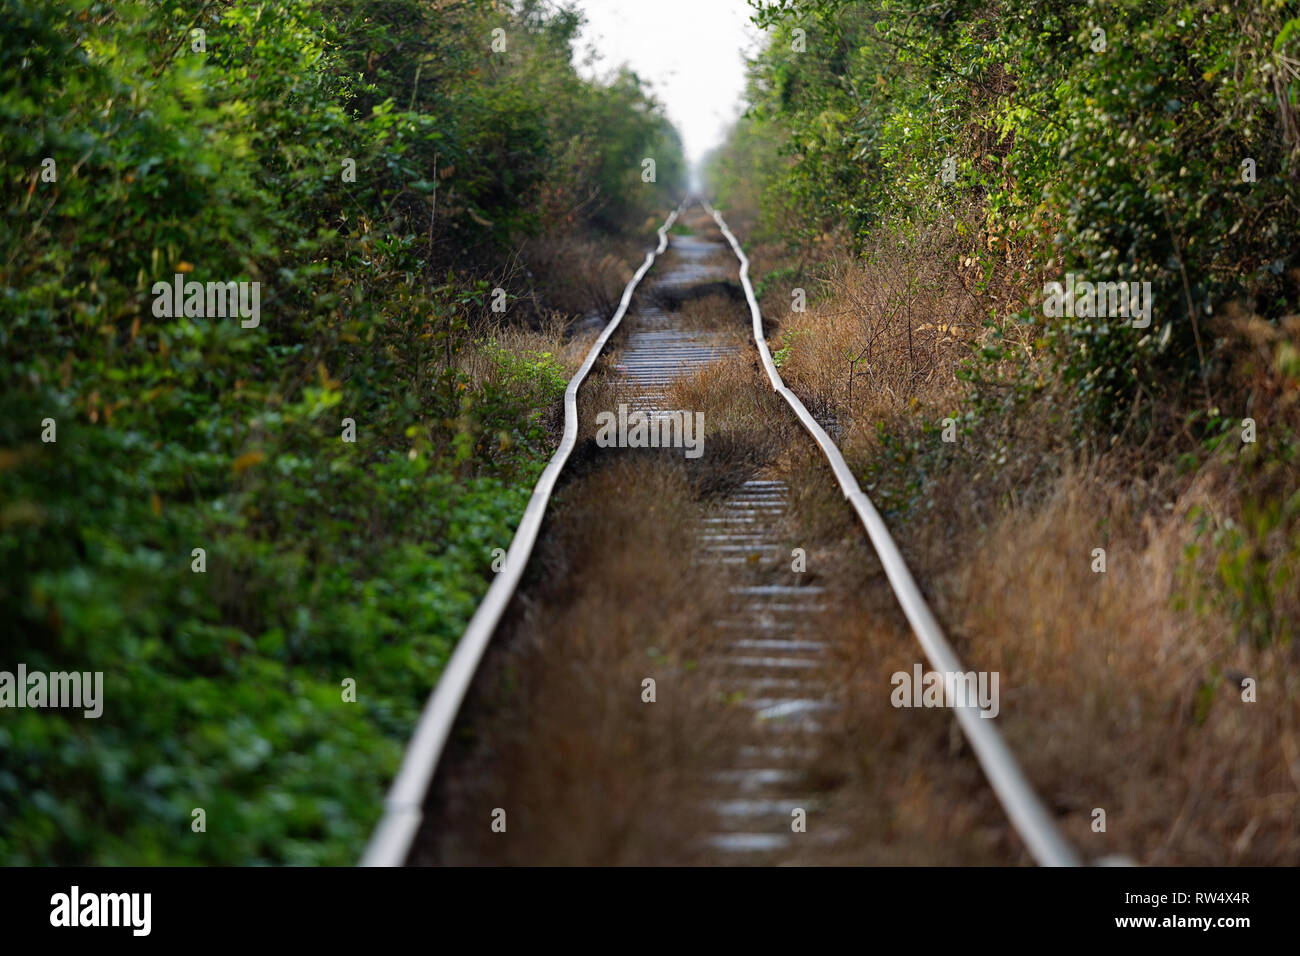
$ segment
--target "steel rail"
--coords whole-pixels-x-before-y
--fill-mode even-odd
[[[565,423],[562,441],[537,483],[506,554],[504,563],[474,614],[424,708],[397,775],[385,799],[383,816],[374,830],[361,862],[361,866],[400,866],[405,862],[422,818],[423,801],[459,709],[486,648],[522,576],[536,541],[552,491],[578,437],[577,391],[626,313],[636,287],[668,245],[667,234],[686,205],[683,201],[658,230],[659,241],[627,284],[617,309],[566,388],[564,399]]]
[[[710,214],[730,244],[741,265],[739,275],[751,313],[754,338],[773,389],[783,397],[826,456],[844,494],[860,518],[877,553],[896,596],[932,667],[943,674],[957,674],[965,671],[922,596],[902,556],[877,510],[858,484],[836,444],[782,380],[763,335],[761,314],[749,276],[749,259],[719,212],[702,199],[703,208]],[[1011,822],[1040,866],[1080,866],[1078,854],[1061,834],[991,720],[983,718],[978,707],[951,701],[962,730]]]

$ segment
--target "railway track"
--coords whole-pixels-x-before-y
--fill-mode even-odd
[[[754,720],[741,725],[740,733],[730,739],[726,766],[707,774],[709,796],[703,809],[714,814],[716,829],[705,840],[721,862],[778,859],[798,836],[793,817],[817,807],[818,799],[810,790],[809,769],[817,754],[808,739],[821,731],[820,717],[837,707],[826,678],[826,643],[818,637],[819,616],[826,612],[826,587],[803,584],[791,567],[790,550],[781,539],[781,524],[788,511],[789,488],[783,480],[751,479],[722,501],[701,528],[702,562],[715,573],[731,571],[728,591],[735,598],[714,624],[719,636],[702,665],[714,671],[720,692],[753,711]],[[815,828],[814,838],[824,843],[839,838],[839,829]]]
[[[700,691],[739,703],[752,717],[736,724],[707,767],[695,766],[681,786],[703,824],[693,835],[697,862],[783,862],[799,834],[809,833],[799,844],[832,845],[846,836],[844,827],[829,824],[806,830],[807,814],[818,811],[820,798],[810,778],[825,720],[840,709],[825,633],[840,599],[832,585],[810,583],[791,560],[798,537],[788,484],[778,473],[758,471],[702,510],[694,534],[696,566],[726,592],[705,623],[698,664]],[[771,388],[819,448],[842,493],[865,529],[895,596],[933,670],[948,674],[965,672],[924,601],[885,526],[849,470],[829,434],[781,380],[766,343],[746,255],[718,212],[701,202],[728,245],[686,235],[673,240],[674,270],[633,303],[644,278],[669,246],[668,234],[687,204],[672,213],[659,231],[659,242],[627,285],[617,310],[565,392],[565,432],[555,456],[538,483],[504,563],[426,706],[364,857],[362,865],[400,865],[409,861],[420,831],[425,802],[453,725],[490,641],[522,579],[563,468],[578,442],[578,391],[630,313],[631,319],[606,377],[616,383],[629,408],[651,417],[673,415],[672,386],[743,348],[734,337],[680,323],[670,307],[690,286],[738,279],[751,320],[751,341]],[[973,702],[947,702],[1009,820],[1036,863],[1074,866],[1079,860],[1024,777],[999,732]],[[723,248],[735,257],[729,270],[710,263]]]

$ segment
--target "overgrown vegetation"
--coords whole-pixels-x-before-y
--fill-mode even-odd
[[[712,163],[712,181],[722,201],[761,211],[752,240],[792,245],[778,259],[795,267],[765,291],[806,285],[831,297],[843,293],[846,271],[820,268],[841,249],[854,253],[877,274],[901,273],[879,301],[850,304],[863,325],[829,346],[845,354],[815,363],[821,376],[838,375],[843,392],[871,362],[871,341],[891,322],[910,350],[904,380],[876,390],[910,402],[929,389],[929,424],[884,439],[911,463],[910,483],[975,449],[993,467],[1016,453],[1016,427],[1041,418],[1055,441],[1054,458],[1096,455],[1118,447],[1145,449],[1123,465],[1145,476],[1165,461],[1220,462],[1251,488],[1242,507],[1261,516],[1247,542],[1282,563],[1268,592],[1294,580],[1300,501],[1282,474],[1293,471],[1297,450],[1300,254],[1292,241],[1300,221],[1300,8],[1278,1],[1231,9],[1207,0],[1176,6],[1144,2],[875,3],[862,0],[784,0],[752,4],[771,41],[751,67],[750,110]],[[1069,273],[1090,281],[1151,282],[1150,326],[1135,329],[1120,317],[1050,318],[1043,307],[1044,285]],[[1241,623],[1261,641],[1293,632],[1286,615],[1263,611],[1243,568],[1220,581],[1243,603]],[[971,358],[953,370],[918,352],[917,337],[951,355],[954,344]],[[933,440],[943,416],[959,420],[966,451]],[[768,301],[788,316],[787,345],[809,319],[791,312],[789,296]],[[928,303],[929,315],[910,314],[905,301]],[[1247,417],[1255,422],[1255,443],[1241,441]],[[1263,631],[1246,619],[1262,611],[1270,622]]]
[[[556,301],[556,276],[677,202],[683,164],[676,134],[633,74],[586,82],[571,65],[579,17],[552,4],[383,0],[209,0],[203,3],[2,0],[0,124],[4,202],[0,387],[0,669],[103,671],[104,716],[85,720],[75,711],[5,709],[0,722],[0,861],[11,863],[349,863],[359,855],[417,713],[489,579],[493,548],[505,547],[551,442],[547,427],[576,353],[554,312],[599,308],[622,269],[606,255],[585,300]],[[201,282],[260,282],[261,319],[157,315],[153,285],[177,275]],[[642,182],[642,158],[657,159],[657,183]]]
[[[1098,805],[1123,807],[1128,829],[1113,845],[1148,862],[1295,862],[1294,813],[1269,797],[1289,783],[1298,731],[1293,701],[1300,566],[1300,250],[1300,7],[1273,0],[1245,7],[1195,2],[781,0],[751,4],[770,41],[750,67],[750,109],[711,163],[710,181],[728,218],[744,222],[783,374],[817,413],[836,419],[846,456],[884,513],[972,666],[1006,667],[1006,680],[1034,687],[1006,717],[1014,746],[1050,791],[1077,793],[1068,753],[1086,754]],[[1123,316],[1050,317],[1044,307],[1045,283],[1081,280],[1150,283],[1150,327],[1134,329]],[[1268,693],[1246,706],[1244,677]],[[794,310],[798,288],[808,291],[808,311]]]

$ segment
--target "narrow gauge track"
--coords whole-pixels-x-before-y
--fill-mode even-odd
[[[758,471],[714,501],[697,518],[694,559],[701,572],[724,584],[725,598],[711,607],[699,666],[701,691],[743,702],[754,718],[735,726],[707,768],[689,767],[679,789],[691,801],[693,817],[709,821],[692,833],[692,862],[782,862],[801,829],[791,825],[792,816],[817,812],[820,800],[808,776],[816,755],[823,719],[839,708],[825,643],[819,636],[837,596],[791,569],[790,489],[778,474]],[[561,471],[575,447],[579,430],[577,392],[629,312],[639,285],[668,245],[668,232],[686,207],[684,203],[659,230],[660,241],[630,281],[615,313],[565,392],[565,434],[551,463],[539,481],[507,557],[427,705],[364,858],[363,866],[441,861],[439,855],[419,847],[436,839],[420,832],[425,801],[454,723],[488,644],[522,578]],[[725,246],[685,235],[673,241],[674,269],[639,300],[608,377],[616,381],[630,408],[654,416],[671,414],[671,386],[741,348],[734,338],[680,324],[662,302],[676,300],[684,289],[720,278],[708,260]],[[701,203],[725,238],[740,267],[738,277],[752,321],[753,342],[771,386],[823,452],[841,490],[869,534],[894,593],[934,670],[964,671],[931,614],[878,514],[856,483],[829,435],[781,380],[767,346],[745,254],[718,212]],[[957,720],[1010,821],[1037,862],[1047,865],[1075,865],[1079,861],[1030,787],[996,728],[973,707],[953,706]],[[810,832],[807,843],[834,844],[846,835],[833,821]]]

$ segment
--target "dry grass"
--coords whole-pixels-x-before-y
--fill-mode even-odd
[[[750,328],[744,320],[746,314],[742,291],[737,283],[707,282],[677,292],[663,304],[675,310],[674,327],[694,331],[712,331],[725,334],[729,340],[739,345],[751,341]]]
[[[486,346],[493,345],[518,358],[539,362],[545,356],[561,368],[566,378],[571,377],[581,364],[594,341],[597,333],[586,331],[574,334],[570,329],[568,317],[552,312],[544,318],[536,328],[527,328],[502,323],[482,333],[474,348],[465,349],[457,357],[459,366],[475,384],[499,378],[499,366]]]
[[[695,374],[678,379],[668,390],[668,404],[674,407],[702,411],[707,435],[744,435],[764,450],[761,460],[766,463],[788,442],[798,437],[799,424],[783,411],[785,404],[770,388],[763,387],[764,381],[756,350],[752,346],[705,367]]]
[[[783,862],[824,865],[907,865],[1000,864],[1028,861],[948,713],[934,710],[897,710],[890,705],[891,675],[921,660],[919,649],[856,517],[844,499],[823,456],[783,402],[768,386],[753,348],[679,382],[669,394],[685,407],[699,407],[719,431],[766,435],[766,476],[785,480],[790,492],[790,510],[783,525],[787,546],[804,550],[808,566],[799,583],[828,589],[827,611],[805,622],[804,633],[827,644],[826,693],[840,708],[828,716],[807,770],[818,800],[817,829],[839,831],[834,843],[802,842]]]
[[[634,266],[628,267],[644,256],[643,242],[582,238],[562,234],[537,237],[526,242],[520,251],[517,267],[510,279],[527,289],[528,301],[541,312],[557,311],[570,315],[602,314],[606,319],[613,313]],[[645,230],[645,235],[652,236],[659,222]]]
[[[700,573],[695,535],[707,503],[752,477],[769,450],[767,437],[759,430],[706,427],[704,457],[692,461],[675,449],[599,449],[594,443],[596,413],[633,400],[636,392],[612,373],[635,318],[630,316],[580,392],[580,443],[567,468],[533,563],[498,633],[459,721],[461,736],[450,746],[431,797],[424,834],[413,859],[417,863],[591,864],[699,863],[710,817],[698,809],[708,771],[715,769],[745,713],[722,702],[712,679],[696,667],[703,649],[719,638],[710,625],[729,598],[726,578]],[[507,810],[507,834],[491,832],[491,811],[498,806]],[[656,702],[642,701],[644,679],[656,680]]]
[[[828,720],[810,771],[820,797],[819,826],[839,829],[842,837],[831,846],[809,842],[786,862],[813,864],[930,865],[1026,862],[1026,858],[948,714],[931,710],[897,710],[890,705],[891,675],[921,660],[918,647],[856,517],[844,499],[823,456],[780,398],[770,389],[752,344],[746,351],[679,382],[670,393],[675,403],[704,410],[707,421],[722,430],[768,435],[767,475],[785,480],[790,492],[790,511],[784,527],[788,543],[805,551],[808,566],[801,583],[828,588],[830,611],[807,623],[807,633],[826,643],[832,664],[827,668],[828,694],[840,707]]]
[[[781,375],[815,413],[833,413],[851,438],[846,445],[872,450],[877,421],[921,411],[951,413],[962,395],[955,387],[955,369],[985,332],[986,308],[971,290],[971,279],[959,268],[960,246],[937,229],[919,236],[882,238],[859,263],[845,258],[832,259],[805,282],[809,303],[806,313],[791,312],[790,283],[765,295],[765,312],[780,317],[780,333],[772,338],[774,348],[790,347]]]
[[[715,742],[700,714],[711,702],[683,691],[698,653],[695,637],[711,610],[711,595],[694,575],[692,521],[699,508],[684,472],[663,456],[656,462],[643,455],[582,475],[568,484],[530,578],[497,640],[464,712],[474,736],[459,740],[446,759],[430,810],[428,834],[437,834],[415,858],[420,863],[603,864],[691,861],[691,815],[682,805],[690,767],[708,762],[704,755]],[[491,832],[491,812],[496,807],[507,809],[507,834]],[[642,681],[656,680],[656,702],[642,702]]]
[[[1222,502],[1225,491],[1205,475],[1182,492],[1165,515],[1153,515],[1143,500],[1094,473],[1070,471],[1042,504],[1010,509],[982,536],[944,589],[943,607],[969,658],[1002,673],[1006,689],[1005,729],[1030,774],[1064,818],[1068,835],[1089,854],[1126,853],[1145,864],[1291,864],[1300,859],[1296,822],[1300,799],[1300,686],[1291,652],[1276,648],[1259,652],[1237,642],[1227,620],[1175,611],[1179,590],[1178,572],[1190,535],[1189,509]],[[1239,682],[1224,673],[1252,675],[1260,688],[1258,703],[1243,703]],[[1095,834],[1089,825],[1093,807],[1107,810],[1107,831]],[[1093,572],[1093,548],[1106,548],[1106,573]]]
[[[1004,702],[999,724],[1037,788],[1086,857],[1125,853],[1144,864],[1295,864],[1300,858],[1300,687],[1293,644],[1264,646],[1243,640],[1224,611],[1212,557],[1189,562],[1186,556],[1207,543],[1197,524],[1232,528],[1250,494],[1281,502],[1295,494],[1295,476],[1263,468],[1249,495],[1229,477],[1241,472],[1211,461],[1191,475],[1174,468],[1172,446],[1114,450],[1099,458],[1081,461],[1053,417],[1069,396],[1047,394],[1038,405],[945,446],[921,425],[958,412],[967,397],[956,366],[985,335],[984,317],[1026,293],[1025,283],[993,282],[998,295],[974,297],[961,270],[961,247],[932,234],[905,248],[876,248],[865,264],[837,262],[826,271],[825,297],[805,314],[784,315],[778,345],[793,345],[782,373],[810,407],[843,424],[842,446],[856,473],[873,475],[869,495],[907,509],[890,527],[967,667],[1000,672]],[[1294,425],[1294,389],[1278,388],[1275,368],[1288,353],[1277,332],[1250,326],[1237,335],[1249,357],[1251,408],[1278,433]],[[921,444],[920,458],[883,463],[878,429]],[[1264,550],[1279,583],[1288,580],[1286,521]],[[1242,702],[1241,676],[1257,681],[1258,702]],[[787,287],[766,296],[768,308],[788,308]],[[1093,808],[1107,810],[1107,832],[1092,831]],[[1107,572],[1092,572],[1094,548],[1106,549]],[[1294,597],[1278,592],[1273,614],[1297,605]],[[810,528],[826,517],[823,505],[806,513]],[[1186,608],[1188,595],[1201,595],[1199,610]]]
[[[614,246],[569,237],[557,239],[553,246],[542,243],[527,250],[564,293],[550,298],[562,308],[537,310],[537,302],[524,302],[505,319],[490,317],[475,323],[475,342],[455,355],[456,367],[467,375],[473,388],[490,390],[493,394],[511,393],[525,404],[535,398],[533,382],[504,368],[498,358],[498,349],[523,362],[556,365],[565,381],[576,373],[614,309],[620,294],[635,268],[630,264],[636,245],[622,242]],[[564,426],[563,400],[557,396],[544,411],[543,418],[552,446],[557,445]]]
[[[810,836],[782,858],[788,863],[892,864],[1013,862],[1023,858],[973,760],[953,737],[949,715],[933,711],[898,711],[889,706],[889,675],[916,660],[915,643],[820,456],[760,377],[752,352],[717,364],[675,386],[677,403],[704,411],[709,427],[705,457],[695,464],[671,452],[584,449],[571,469],[540,552],[463,712],[461,735],[445,760],[415,863],[524,864],[698,864],[718,861],[700,847],[714,820],[699,808],[709,773],[728,765],[738,742],[753,734],[751,711],[695,663],[730,637],[714,625],[728,606],[731,574],[696,562],[694,534],[708,504],[757,473],[783,476],[795,491],[797,506],[783,534],[809,554],[807,582],[833,589],[829,608],[805,622],[807,633],[828,643],[827,693],[842,709],[828,719],[807,757]],[[507,808],[508,834],[491,833],[491,812]],[[641,702],[641,681],[650,676],[658,682],[655,704]]]

